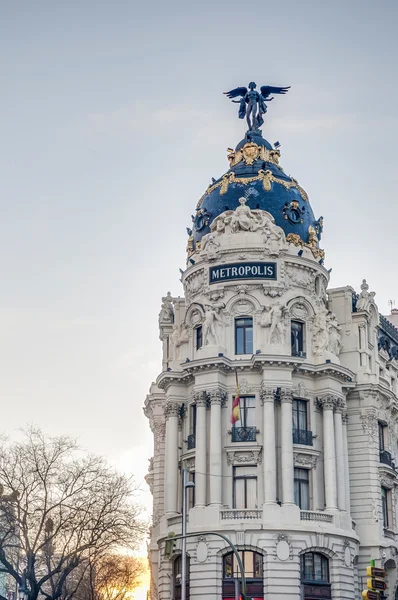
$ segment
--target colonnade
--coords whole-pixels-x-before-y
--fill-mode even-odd
[[[211,505],[222,505],[222,468],[223,458],[221,409],[226,400],[226,392],[220,388],[216,387],[209,390],[193,392],[196,405],[195,459],[195,507],[205,507],[208,498]],[[317,405],[323,412],[323,433],[325,500],[326,510],[349,510],[349,487],[347,437],[347,420],[344,416],[345,408],[343,400],[332,395],[326,395],[317,400]],[[277,466],[275,416],[275,389],[263,387],[260,393],[263,410],[263,464],[264,498],[265,504],[276,504],[277,496]],[[181,408],[175,402],[166,405],[165,478],[165,511],[168,516],[177,513],[178,501],[178,422]],[[294,461],[292,427],[292,390],[288,387],[278,389],[281,406],[281,478],[282,504],[290,505],[294,504]],[[207,446],[206,413],[210,407],[209,478],[207,478]],[[318,489],[314,495],[318,497]],[[209,490],[206,489],[209,480]]]

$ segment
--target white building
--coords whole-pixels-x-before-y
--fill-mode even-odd
[[[153,529],[149,548],[152,577],[152,599],[180,598],[181,543],[177,542],[173,560],[164,557],[165,539],[169,532],[181,533],[181,468],[188,468],[195,487],[189,498],[188,531],[198,535],[188,540],[189,574],[187,597],[192,600],[234,598],[237,566],[226,542],[203,531],[214,531],[226,534],[242,553],[250,597],[282,600],[359,599],[366,579],[366,567],[372,557],[387,570],[388,599],[398,598],[396,573],[397,555],[397,471],[393,461],[397,450],[398,422],[397,382],[398,370],[398,330],[380,314],[365,280],[358,295],[353,288],[327,289],[329,276],[319,244],[324,220],[316,220],[304,189],[279,166],[280,152],[252,130],[228,156],[230,170],[207,189],[197,206],[193,229],[189,231],[187,267],[182,276],[185,297],[164,296],[159,321],[163,352],[162,370],[147,396],[144,409],[154,435],[154,454],[147,479],[153,494]],[[236,392],[236,369],[240,396],[240,419],[231,425],[232,405]]]

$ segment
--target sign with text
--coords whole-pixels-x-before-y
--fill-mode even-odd
[[[264,262],[247,262],[243,263],[236,263],[210,267],[209,272],[209,284],[233,280],[248,279],[259,279],[276,280],[277,276],[277,267],[276,263]]]

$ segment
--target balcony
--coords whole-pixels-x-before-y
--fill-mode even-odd
[[[296,444],[312,446],[313,444],[313,436],[312,431],[308,430],[305,430],[293,429],[293,443]]]
[[[195,434],[190,434],[187,439],[187,448],[188,450],[195,449],[196,445],[196,441]]]
[[[379,455],[380,459],[380,463],[385,464],[389,466],[395,470],[395,464],[393,463],[391,453],[385,450],[380,450]]]
[[[232,442],[256,442],[256,436],[257,430],[255,426],[251,427],[232,427]]]
[[[312,521],[328,523],[333,523],[333,515],[322,512],[301,510],[300,515],[301,522],[302,521]]]
[[[252,509],[233,509],[229,510],[220,510],[221,520],[260,520],[262,517],[262,510]]]

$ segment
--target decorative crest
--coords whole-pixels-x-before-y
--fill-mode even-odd
[[[263,116],[267,111],[267,107],[266,103],[274,99],[270,94],[285,94],[291,87],[260,86],[260,92],[256,90],[256,83],[250,82],[248,88],[244,87],[239,87],[224,93],[235,103],[240,103],[238,116],[242,119],[246,116],[249,131],[255,131],[259,129],[264,122]],[[241,100],[233,100],[239,96]]]

